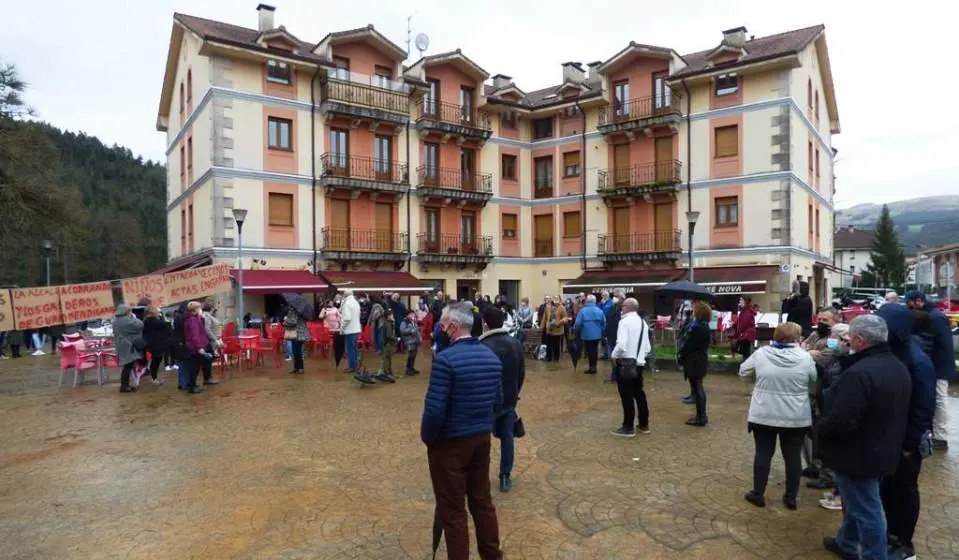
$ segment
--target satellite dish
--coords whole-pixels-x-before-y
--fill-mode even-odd
[[[429,44],[429,37],[424,33],[420,33],[416,35],[414,40],[414,44],[421,54],[428,48]]]

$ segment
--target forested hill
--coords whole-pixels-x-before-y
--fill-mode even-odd
[[[108,147],[95,137],[64,131],[44,123],[0,117],[0,285],[36,286],[45,283],[44,239],[52,241],[51,278],[53,284],[113,279],[141,274],[156,268],[166,261],[165,167],[135,156],[128,149],[116,146]]]

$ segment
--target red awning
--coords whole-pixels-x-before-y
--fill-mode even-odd
[[[635,292],[644,288],[650,290],[676,279],[681,273],[678,269],[664,269],[627,270],[611,271],[588,271],[563,286],[563,294],[573,294],[583,292],[588,293],[606,291],[610,292],[617,288],[622,288],[626,293]]]
[[[326,291],[330,286],[324,279],[305,270],[273,270],[267,269],[249,270],[243,269],[243,292],[249,294],[309,293]],[[231,271],[231,276],[236,280],[238,271],[235,269]]]
[[[321,271],[321,276],[328,282],[333,285],[339,290],[349,289],[362,292],[421,292],[434,290],[432,283],[418,279],[406,272],[378,271]]]

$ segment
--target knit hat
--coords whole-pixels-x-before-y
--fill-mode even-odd
[[[838,323],[833,325],[831,329],[831,334],[839,338],[842,338],[848,336],[849,330],[849,325],[844,323]]]
[[[121,304],[116,307],[115,316],[118,317],[126,316],[129,312],[129,308],[124,304]]]
[[[924,302],[926,301],[926,296],[923,292],[916,290],[911,290],[906,292],[903,298],[905,301],[920,300]]]

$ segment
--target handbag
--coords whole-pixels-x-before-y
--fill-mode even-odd
[[[284,318],[283,324],[284,328],[284,340],[296,340],[298,337],[297,321],[295,317],[289,315]]]
[[[517,416],[513,428],[513,432],[514,438],[523,438],[526,434],[525,426],[521,417]]]

